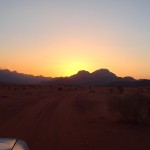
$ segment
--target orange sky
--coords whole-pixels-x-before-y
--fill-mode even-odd
[[[114,0],[113,3],[109,0],[109,3],[102,1],[92,0],[94,1],[87,0],[85,4],[83,1],[72,1],[64,0],[56,2],[52,2],[44,1],[35,3],[31,2],[14,0],[5,2],[7,1],[2,0],[0,3],[0,17],[1,21],[0,28],[0,67],[28,74],[49,76],[53,77],[60,76],[69,76],[76,73],[80,70],[86,70],[91,72],[101,68],[106,68],[113,72],[119,76],[132,76],[136,78],[150,78],[150,58],[149,60],[150,52],[150,32],[149,28],[150,24],[150,20],[149,16],[150,12],[149,8],[150,2],[144,0],[140,2],[135,0],[131,1],[127,0],[123,1]]]

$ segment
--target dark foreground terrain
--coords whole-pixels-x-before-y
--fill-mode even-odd
[[[27,142],[31,150],[150,150],[150,129],[149,125],[127,123],[119,121],[118,115],[111,112],[108,107],[109,101],[115,96],[127,93],[141,93],[150,98],[150,87],[127,88],[107,87],[95,87],[89,88],[69,87],[38,85],[0,85],[0,137],[20,138]]]

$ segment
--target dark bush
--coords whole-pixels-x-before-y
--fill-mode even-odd
[[[115,113],[119,113],[120,117],[122,118],[119,118],[127,122],[138,124],[149,123],[150,119],[150,99],[142,94],[140,93],[127,93],[129,94],[125,94],[118,96],[117,96],[110,100],[108,104],[109,106],[110,111]]]
[[[64,88],[60,87],[59,86],[58,91],[62,91],[62,89]]]
[[[117,88],[120,94],[122,94],[124,92],[124,88],[120,86],[117,87]]]

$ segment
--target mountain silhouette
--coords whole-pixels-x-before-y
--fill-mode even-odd
[[[37,76],[29,75],[21,73],[19,73],[15,71],[11,71],[7,69],[3,70],[0,70],[0,83],[6,83],[10,84],[8,83],[17,84],[34,84],[39,83],[41,82],[50,80],[52,78],[48,78],[41,76]]]
[[[19,73],[15,71],[11,71],[7,69],[3,70],[0,70],[0,83],[4,83],[21,84],[38,84],[36,83],[43,84],[62,85],[66,85],[85,86],[150,86],[150,80],[144,79],[137,80],[132,77],[129,76],[125,77],[119,77],[115,74],[111,72],[107,69],[100,69],[95,71],[91,73],[87,71],[83,70],[79,71],[78,73],[73,75],[69,77],[59,77],[53,78],[49,77],[37,76],[29,75],[21,73]]]
[[[137,80],[131,77],[124,77],[124,78],[116,76],[115,74],[111,72],[107,69],[100,69],[95,71],[91,73],[88,73],[90,72],[84,70],[80,71],[76,74],[69,77],[65,77],[57,78],[52,79],[50,83],[53,84],[60,84],[71,85],[88,86],[101,86],[112,85],[131,84],[133,85],[134,84],[138,81]]]

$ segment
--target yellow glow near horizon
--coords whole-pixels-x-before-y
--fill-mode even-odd
[[[0,0],[0,11],[1,9],[0,18],[1,22],[0,29],[0,68],[8,69],[12,71],[15,70],[18,72],[27,74],[40,75],[52,77],[69,76],[76,73],[80,70],[85,70],[92,72],[101,68],[107,68],[112,72],[119,76],[132,76],[136,78],[150,78],[150,41],[149,43],[150,36],[149,31],[150,21],[149,17],[150,11],[149,7],[150,1],[139,1],[131,2],[128,0],[120,2],[117,0],[109,3],[106,1],[85,1],[80,0],[72,1],[64,1],[60,0],[56,1],[43,1],[35,3],[30,1],[20,2],[19,4],[17,0],[6,2]]]
[[[70,76],[77,73],[78,71],[83,70],[89,70],[89,66],[85,63],[80,61],[71,61],[73,62],[68,62],[62,66],[64,67],[62,68],[64,73],[66,76]]]

